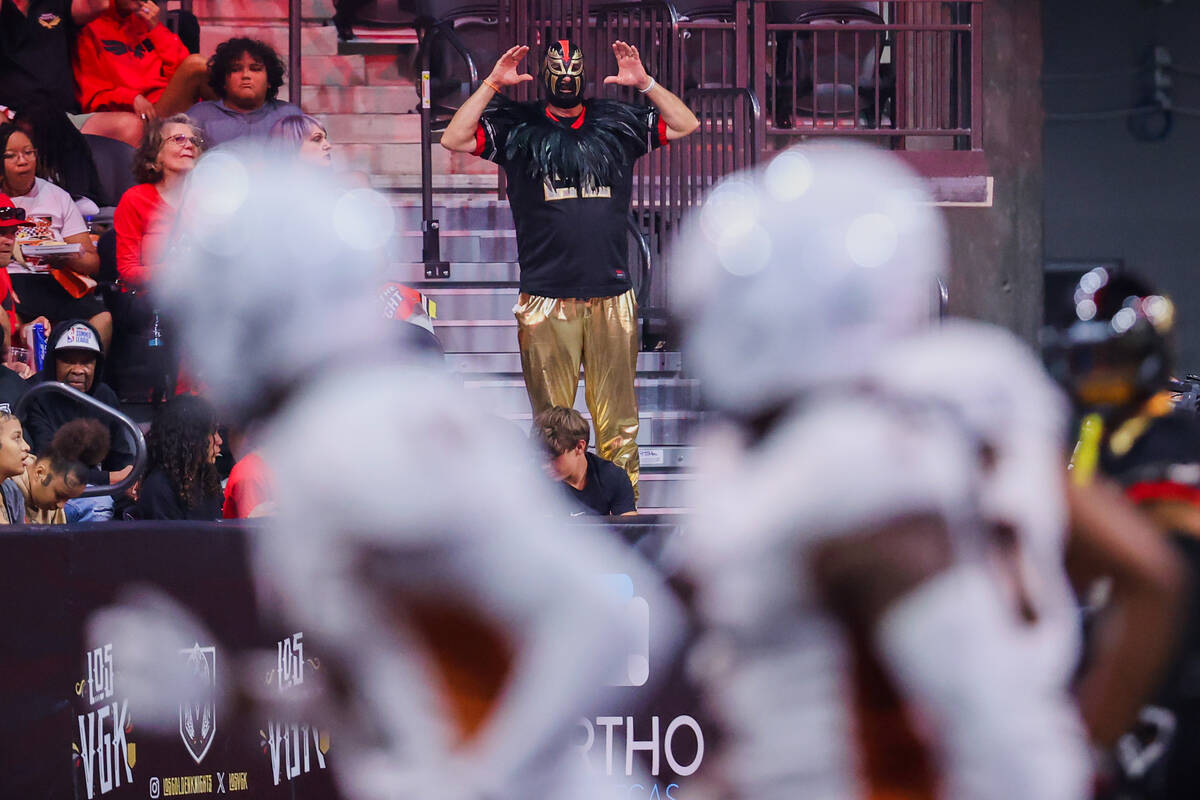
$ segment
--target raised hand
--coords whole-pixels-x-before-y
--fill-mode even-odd
[[[142,5],[136,13],[136,15],[142,18],[145,22],[148,29],[153,29],[159,23],[160,11],[160,6],[150,0],[145,0]]]
[[[614,76],[609,76],[604,79],[604,84],[614,84],[642,89],[649,85],[650,79],[642,63],[637,48],[625,42],[618,40],[613,43],[613,50],[618,66],[618,74]]]
[[[507,51],[499,58],[487,80],[492,84],[501,88],[520,84],[520,83],[533,80],[533,76],[528,73],[520,73],[517,68],[529,51],[529,46],[514,46]]]

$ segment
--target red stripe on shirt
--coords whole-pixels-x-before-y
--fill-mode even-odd
[[[1158,501],[1173,501],[1184,502],[1200,506],[1200,489],[1182,484],[1166,481],[1160,482],[1142,482],[1133,484],[1125,490],[1127,497],[1135,503]]]
[[[583,106],[579,115],[570,123],[570,127],[577,130],[583,125],[586,114],[586,106]],[[546,117],[551,120],[557,122],[565,122],[554,115],[547,106],[544,110]]]
[[[475,156],[482,156],[486,146],[486,135],[482,124],[478,122],[475,134],[475,148],[472,153]]]
[[[660,117],[658,120],[657,130],[658,134],[658,138],[660,146],[664,146],[668,144],[667,130],[667,126],[664,120]]]

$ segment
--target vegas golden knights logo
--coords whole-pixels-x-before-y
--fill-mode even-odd
[[[192,648],[181,650],[180,654],[185,661],[185,671],[191,677],[189,695],[179,707],[179,731],[185,747],[195,762],[199,764],[207,754],[215,738],[216,722],[216,704],[215,700],[216,670],[214,646],[202,647],[196,642]]]

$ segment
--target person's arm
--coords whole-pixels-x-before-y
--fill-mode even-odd
[[[110,66],[109,56],[98,43],[92,27],[82,31],[76,39],[73,66],[77,87],[77,98],[84,113],[106,110],[131,110],[138,91],[120,84],[115,78]]]
[[[82,247],[79,253],[71,255],[46,257],[46,261],[53,266],[60,269],[66,269],[81,275],[94,276],[99,272],[100,264],[99,256],[89,233],[85,232],[69,236],[64,236],[64,241],[68,243],[77,243]]]
[[[0,300],[0,337],[0,359],[7,362],[9,353],[9,348],[13,333],[11,320],[8,312],[14,304],[11,287],[3,289],[4,295]]]
[[[614,475],[618,481],[609,504],[611,515],[623,516],[636,515],[637,511],[631,479],[623,469],[617,466]]]
[[[496,93],[495,89],[502,89],[532,80],[532,75],[518,72],[518,66],[530,49],[526,46],[514,46],[502,55],[480,87],[463,104],[453,116],[442,135],[441,142],[443,147],[454,152],[475,153],[478,149],[477,131],[484,111]]]
[[[1079,681],[1079,706],[1092,738],[1099,746],[1111,746],[1134,723],[1141,705],[1147,700],[1170,653],[1185,579],[1183,570],[1162,533],[1111,485],[1068,486],[1071,532],[1067,548],[1067,568],[1077,587],[1084,588],[1098,578],[1112,579],[1112,596],[1095,629],[1093,661]]]
[[[614,84],[633,87],[644,92],[648,86],[652,86],[646,94],[650,102],[654,104],[666,126],[666,139],[671,140],[682,138],[694,132],[699,126],[699,120],[683,101],[648,75],[641,61],[637,48],[619,40],[613,43],[613,51],[618,63],[618,74],[604,78],[604,84]]]
[[[144,284],[150,278],[150,271],[146,265],[142,263],[142,240],[145,232],[146,218],[140,199],[133,190],[129,190],[122,196],[114,215],[114,228],[116,235],[116,250],[117,272],[122,281],[137,286]]]
[[[178,35],[171,31],[166,25],[158,24],[150,29],[149,37],[163,62],[165,75],[169,78],[174,75],[179,66],[190,54],[187,48]]]
[[[81,28],[103,13],[109,8],[110,0],[71,0],[71,13],[72,19],[76,26]]]
[[[996,590],[995,579],[987,565],[956,559],[951,530],[938,514],[912,514],[820,543],[810,550],[800,580],[814,584],[823,603],[855,639],[867,640],[905,704],[922,722],[942,771],[945,796],[990,800],[1032,797],[1056,800],[1086,796],[1087,752],[1060,728],[1061,707],[1039,685],[1014,629],[1014,618]]]

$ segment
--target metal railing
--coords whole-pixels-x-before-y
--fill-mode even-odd
[[[145,470],[148,458],[145,439],[138,425],[126,415],[101,402],[92,396],[61,382],[49,381],[32,386],[18,401],[13,413],[21,417],[25,409],[34,398],[44,394],[63,394],[88,407],[99,416],[116,420],[130,435],[134,448],[134,461],[130,474],[124,479],[115,484],[89,487],[82,492],[81,497],[90,497],[106,495],[117,496],[136,484],[141,478]]]
[[[764,143],[769,150],[797,136],[870,136],[897,150],[916,145],[906,140],[917,136],[927,140],[919,149],[982,150],[980,44],[983,0],[897,0],[831,3],[827,0],[756,0],[748,33],[753,38],[754,90],[766,105],[767,138],[784,137],[779,143]]]
[[[763,104],[766,123],[759,141],[759,151],[775,151],[798,137],[835,135],[873,138],[894,149],[982,150],[981,47],[983,0],[729,0],[725,2],[685,3],[682,17],[671,2],[590,2],[586,0],[530,0],[515,3],[501,31],[502,40],[529,44],[533,53],[531,67],[536,68],[536,56],[552,38],[570,37],[581,42],[589,56],[591,93],[613,94],[599,82],[613,67],[606,51],[612,40],[622,39],[637,45],[649,72],[680,96],[695,88],[742,88],[752,90]],[[519,95],[524,100],[536,94],[535,86],[523,86]]]

